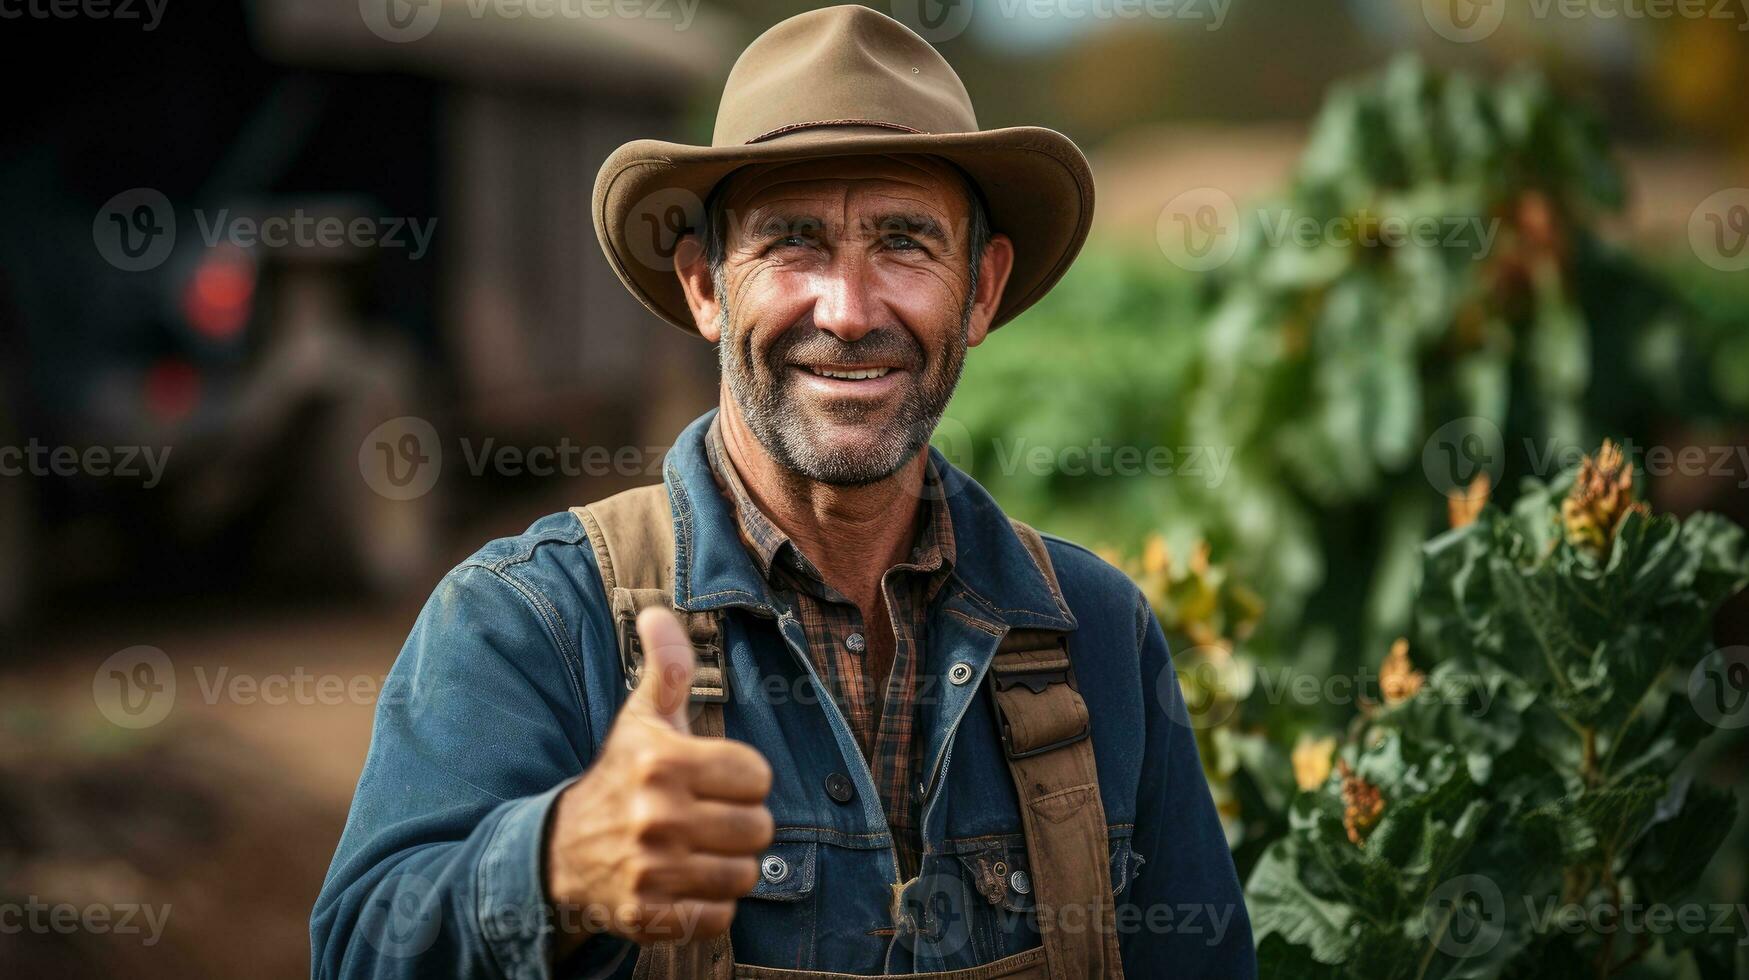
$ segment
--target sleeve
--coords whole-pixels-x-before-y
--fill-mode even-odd
[[[1191,719],[1175,676],[1165,637],[1146,600],[1138,597],[1137,628],[1142,687],[1147,694],[1145,744],[1133,844],[1146,860],[1136,876],[1125,905],[1117,909],[1126,976],[1171,976],[1190,980],[1250,980],[1258,975],[1251,928],[1236,870],[1201,767]]]
[[[447,575],[423,609],[384,685],[369,751],[339,847],[311,917],[313,978],[465,977],[530,979],[551,977],[553,913],[545,901],[542,865],[546,822],[556,796],[589,764],[590,738],[574,652],[550,602],[492,568],[467,564]],[[606,936],[587,943],[572,962],[625,959],[628,945]]]

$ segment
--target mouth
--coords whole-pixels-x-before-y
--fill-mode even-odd
[[[848,367],[817,365],[802,365],[805,369],[816,376],[844,381],[863,381],[879,379],[896,369],[886,366],[862,367]]]
[[[899,392],[900,379],[907,373],[904,368],[889,365],[793,364],[791,368],[802,391],[810,392],[814,397],[836,401],[851,400],[872,404],[876,401],[884,401]]]

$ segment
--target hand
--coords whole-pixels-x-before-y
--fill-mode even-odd
[[[636,620],[644,655],[641,681],[617,717],[599,755],[584,775],[559,795],[548,833],[545,880],[548,901],[560,912],[555,944],[560,961],[594,932],[606,931],[639,943],[710,938],[728,931],[737,899],[758,883],[760,855],[773,838],[774,821],[764,803],[772,783],[772,768],[758,752],[742,742],[691,735],[687,706],[695,663],[691,641],[668,609],[648,608]]]

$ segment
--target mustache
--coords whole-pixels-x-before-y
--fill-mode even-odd
[[[877,328],[853,341],[845,341],[828,332],[817,329],[811,322],[802,322],[788,330],[774,342],[767,356],[768,363],[774,366],[786,365],[876,363],[886,364],[915,372],[920,371],[927,359],[921,344],[906,330],[896,327]]]

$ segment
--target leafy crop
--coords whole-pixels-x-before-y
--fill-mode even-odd
[[[1729,976],[1743,923],[1682,902],[1729,829],[1737,805],[1729,791],[1693,782],[1679,767],[1713,728],[1705,693],[1721,665],[1708,649],[1712,617],[1721,602],[1749,582],[1749,558],[1741,528],[1712,515],[1654,516],[1636,498],[1632,469],[1609,444],[1550,485],[1530,484],[1509,514],[1493,506],[1423,547],[1414,668],[1403,650],[1381,703],[1365,706],[1329,775],[1291,801],[1289,833],[1268,847],[1249,879],[1248,895],[1265,975],[1285,977],[1605,977],[1687,961],[1702,975]]]

